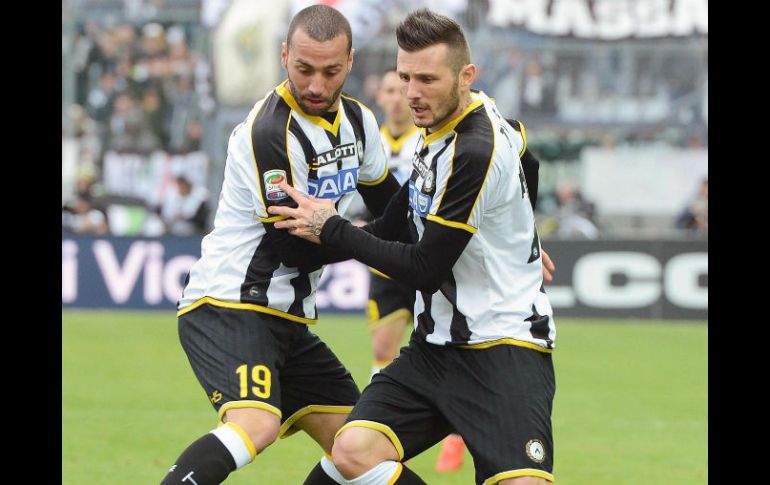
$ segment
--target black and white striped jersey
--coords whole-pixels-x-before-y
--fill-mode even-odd
[[[356,190],[377,185],[390,178],[376,120],[372,112],[358,101],[343,95],[334,121],[303,113],[284,82],[255,104],[246,119],[234,129],[230,137],[223,184],[212,232],[203,238],[201,257],[193,266],[178,306],[179,315],[205,303],[234,308],[248,309],[275,315],[300,323],[312,323],[316,320],[315,295],[323,267],[320,263],[311,267],[290,267],[283,264],[265,226],[282,218],[267,214],[267,207],[274,204],[291,204],[291,199],[277,186],[283,179],[305,194],[336,200],[337,212],[344,214]]]
[[[388,160],[389,170],[395,177],[399,184],[404,184],[411,174],[412,166],[412,160],[416,147],[418,141],[421,137],[419,129],[414,125],[399,137],[395,138],[391,135],[387,127],[383,125],[380,130],[386,156]]]
[[[435,293],[418,292],[414,310],[416,332],[432,344],[483,347],[499,343],[510,343],[548,351],[553,348],[556,335],[551,306],[543,288],[541,250],[519,156],[526,150],[526,133],[523,128],[516,130],[500,114],[493,101],[483,93],[473,91],[471,104],[459,117],[430,135],[424,129],[413,160],[413,169],[409,182],[409,203],[415,241],[422,239],[427,221],[470,233],[472,236],[452,268],[449,278]]]

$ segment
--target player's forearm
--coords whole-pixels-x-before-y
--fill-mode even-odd
[[[303,239],[289,235],[286,231],[275,229],[272,224],[265,224],[267,231],[266,237],[282,263],[288,267],[294,267],[304,270],[314,269],[326,264],[352,259],[352,253],[347,250],[314,244]]]
[[[340,216],[333,216],[324,225],[320,237],[322,244],[338,250],[349,251],[354,259],[377,269],[404,284],[417,290],[432,293],[436,292],[450,275],[452,268],[470,239],[472,235],[466,231],[447,227],[427,221],[424,236],[417,244],[408,244],[400,242],[382,240],[366,231],[354,226]]]

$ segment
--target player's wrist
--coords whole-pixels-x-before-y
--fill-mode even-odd
[[[311,222],[311,230],[312,234],[316,236],[320,236],[324,225],[331,217],[337,215],[337,210],[333,207],[324,207],[313,211]]]

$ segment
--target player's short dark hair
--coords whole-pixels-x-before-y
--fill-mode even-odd
[[[331,7],[319,4],[310,6],[297,13],[292,19],[289,25],[287,36],[287,47],[290,47],[292,37],[297,28],[301,28],[311,38],[317,41],[322,42],[331,40],[343,33],[347,37],[348,45],[348,52],[350,52],[352,47],[352,33],[350,25],[347,19],[337,10]]]
[[[470,49],[461,26],[451,18],[433,12],[426,8],[421,8],[410,13],[398,26],[396,30],[397,42],[400,48],[408,52],[415,52],[437,44],[446,43],[449,49],[448,57],[452,67],[457,73],[465,65],[470,63]]]

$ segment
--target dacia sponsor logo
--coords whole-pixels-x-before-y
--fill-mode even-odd
[[[432,200],[431,196],[424,194],[416,189],[414,182],[410,180],[409,185],[409,199],[410,205],[417,214],[421,217],[427,217],[430,210]]]
[[[356,190],[359,168],[350,168],[352,169],[341,170],[335,174],[322,177],[316,180],[312,179],[308,180],[308,191],[309,195],[320,198],[331,199],[337,198],[346,193]]]
[[[316,155],[314,163],[315,167],[319,167],[338,162],[343,158],[355,156],[357,155],[357,150],[355,144],[351,143],[334,147],[333,149]]]

